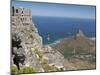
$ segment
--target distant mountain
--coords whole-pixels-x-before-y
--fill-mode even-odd
[[[95,40],[92,40],[84,35],[84,34],[80,29],[79,32],[75,35],[69,38],[65,38],[61,40],[59,41],[61,42],[51,45],[52,47],[58,50],[66,57],[68,55],[73,55],[74,51],[76,54],[87,54],[92,53],[90,54],[95,54]]]
[[[66,68],[71,67],[68,69],[72,70],[75,70],[86,69],[84,70],[89,69],[95,69],[96,58],[95,54],[96,52],[95,43],[96,45],[95,40],[96,39],[93,39],[87,38],[81,30],[79,30],[79,31],[76,35],[69,38],[65,38],[61,40],[60,41],[53,44],[51,44],[51,47],[56,50],[57,50],[63,54],[65,59],[65,63],[64,65]]]

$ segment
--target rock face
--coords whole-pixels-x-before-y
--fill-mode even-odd
[[[41,50],[42,44],[42,39],[38,34],[37,28],[36,30],[34,23],[33,25],[32,20],[31,9],[23,8],[15,8],[13,9],[14,11],[14,15],[12,17],[12,52],[15,56],[15,54],[18,56],[22,56],[23,54],[24,58],[24,59],[20,57],[19,60],[23,60],[23,63],[26,65],[31,65],[39,69],[41,66],[39,65],[39,61],[36,57],[36,55],[34,51],[33,52],[31,48],[35,48],[33,49],[38,48],[38,49],[40,48]]]
[[[63,64],[64,60],[64,56],[59,52],[58,51],[53,49],[49,46],[45,46],[44,49],[43,53],[44,51],[44,58],[45,56],[48,60],[48,63],[51,64],[55,64],[55,66],[57,66],[59,68],[64,67]]]
[[[42,43],[42,38],[38,33],[37,27],[36,29],[34,22],[33,24],[32,19],[32,13],[31,9],[27,8],[24,8],[20,7],[16,8],[12,7],[12,16],[11,18],[12,22],[11,20],[12,33],[11,31],[12,35],[12,65],[15,64],[18,68],[19,70],[21,66],[30,65],[34,67],[37,71],[38,72],[44,72],[44,69],[42,65],[40,64],[45,61],[42,60],[47,58],[48,62],[48,64],[54,64],[54,65],[63,67],[63,61],[64,57],[59,52],[54,50],[49,46],[44,46]]]

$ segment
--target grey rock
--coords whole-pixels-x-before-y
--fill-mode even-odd
[[[46,58],[44,57],[48,58],[49,63],[47,64],[53,64],[57,66],[63,66],[63,62],[64,58],[62,54],[56,50],[54,50],[49,46],[45,46],[45,48],[42,47],[44,47],[42,42],[42,38],[38,33],[38,31],[36,27],[35,26],[34,22],[32,22],[32,18],[31,11],[32,13],[31,9],[19,7],[20,8],[14,8],[14,12],[15,11],[12,16],[12,20],[11,22],[12,26],[11,24],[12,29],[11,34],[12,32],[12,60],[11,60],[13,65],[14,63],[14,61],[12,61],[13,59],[17,60],[14,58],[17,58],[19,62],[17,62],[19,65],[19,67],[26,65],[30,65],[34,67],[37,71],[38,72],[44,72],[44,69],[43,69],[41,64],[42,60],[42,57],[41,59],[41,60],[40,60],[35,51],[36,50],[43,52],[43,58]],[[21,60],[24,60],[23,62],[25,64],[21,64]],[[26,11],[26,10],[31,12],[29,13],[28,11],[27,13],[24,11]],[[18,14],[16,11],[17,9],[19,12]],[[25,60],[24,59],[23,56],[25,56]],[[19,13],[21,12],[23,11],[23,13]]]

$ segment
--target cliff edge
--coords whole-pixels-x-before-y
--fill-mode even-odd
[[[12,7],[11,25],[12,28],[11,29],[12,39],[11,37],[12,43],[12,49],[11,53],[12,51],[11,60],[11,65],[16,65],[19,70],[20,70],[21,67],[26,66],[31,66],[36,69],[36,72],[43,72],[58,71],[58,70],[60,71],[61,69],[65,69],[63,65],[63,62],[64,58],[62,54],[56,50],[54,50],[49,46],[48,45],[44,46],[42,42],[42,38],[38,33],[38,31],[36,27],[35,26],[34,22],[32,22],[32,12],[30,8],[16,7]]]

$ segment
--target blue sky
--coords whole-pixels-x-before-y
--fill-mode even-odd
[[[51,3],[53,4],[49,3],[45,3],[31,2],[25,2],[17,1],[13,1],[12,4],[13,5],[16,7],[23,7],[32,8],[32,12],[33,16],[49,16],[62,17],[66,17],[79,18],[94,19],[95,19],[95,11],[96,7],[95,6],[91,6],[87,5],[87,6],[82,5],[78,5],[66,4],[55,4]]]

